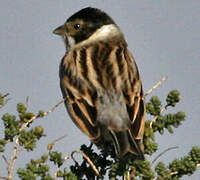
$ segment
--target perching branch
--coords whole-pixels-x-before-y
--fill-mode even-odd
[[[74,157],[73,158],[74,153],[79,153],[85,158],[92,168],[96,174],[98,176],[99,176],[99,172],[94,164],[87,155],[83,152],[79,150],[76,150],[72,152],[71,155],[72,158],[75,163],[77,163],[77,162]]]

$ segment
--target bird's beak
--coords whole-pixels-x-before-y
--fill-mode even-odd
[[[67,26],[63,25],[61,26],[60,26],[53,31],[53,33],[57,35],[64,36],[66,33],[66,27]]]

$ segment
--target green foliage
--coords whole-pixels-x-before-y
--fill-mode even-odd
[[[133,166],[135,169],[135,175],[136,177],[140,177],[141,180],[149,179],[153,179],[154,177],[154,173],[152,169],[151,170],[151,166],[150,162],[146,161],[137,160],[133,162]]]
[[[196,170],[197,166],[200,162],[200,148],[196,146],[194,146],[190,152],[189,151],[188,155],[182,158],[173,160],[169,165],[168,167],[165,166],[163,162],[160,162],[156,165],[155,170],[158,176],[158,178],[166,180],[177,179],[178,179],[184,175],[192,175]]]
[[[161,111],[161,102],[157,96],[153,96],[150,100],[151,101],[147,103],[146,106],[147,113],[152,114],[150,115],[156,116],[160,115]]]
[[[176,177],[182,177],[184,175],[191,175],[196,171],[197,165],[198,164],[200,163],[200,148],[195,146],[194,146],[190,152],[189,155],[179,159],[176,159],[169,164],[169,169],[173,172],[177,172],[177,173],[173,175]]]
[[[3,105],[4,103],[4,98],[2,94],[0,92],[0,105]]]
[[[162,134],[164,133],[164,129],[166,129],[169,131],[167,132],[173,133],[173,131],[172,127],[177,128],[180,124],[181,126],[181,122],[185,120],[185,116],[186,117],[184,112],[180,112],[172,114],[170,113],[165,115],[161,115],[157,117],[157,119],[155,123],[153,123],[152,127],[154,132],[158,131],[161,135]]]
[[[4,148],[7,142],[5,139],[0,139],[0,152],[4,152],[5,149]]]
[[[18,120],[16,120],[16,116],[12,115],[8,113],[7,113],[3,115],[2,118],[4,124],[5,130],[5,140],[8,140],[13,141],[13,138],[17,135],[19,134],[20,121]]]
[[[39,118],[40,117],[44,117],[44,113],[45,115],[44,111],[40,110],[38,113]]]
[[[30,112],[26,112],[28,113],[20,113],[19,117],[20,117],[21,122],[24,123],[28,122],[30,119],[34,117],[34,114]]]
[[[146,154],[151,155],[155,152],[156,152],[158,148],[158,144],[157,143],[153,141],[148,141],[148,139],[145,143],[145,147],[144,152]]]
[[[166,101],[166,105],[162,106],[161,102],[157,96],[153,96],[150,100],[146,105],[147,113],[153,116],[153,121],[151,120],[146,121],[143,141],[144,147],[144,153],[150,155],[151,155],[158,150],[158,145],[155,141],[155,137],[153,133],[158,132],[163,135],[165,128],[168,132],[173,133],[173,128],[175,128],[179,127],[186,117],[184,112],[171,113],[163,114],[160,112],[166,111],[169,106],[173,107],[178,103],[180,99],[180,95],[179,91],[175,90],[172,90],[167,96]]]
[[[61,152],[53,151],[52,150],[56,142],[56,140],[49,144],[48,149],[48,153],[43,155],[37,160],[32,160],[26,164],[25,168],[18,168],[17,173],[20,179],[25,180],[34,180],[38,179],[45,180],[52,180],[58,178],[65,180],[92,179],[105,179],[106,175],[112,180],[117,180],[123,176],[124,178],[128,177],[134,180],[179,180],[184,175],[190,175],[194,173],[200,163],[200,147],[194,146],[188,154],[187,156],[174,160],[166,166],[163,162],[160,162],[153,168],[151,163],[147,157],[155,153],[158,149],[158,143],[156,142],[155,133],[159,133],[162,135],[166,130],[171,133],[174,133],[174,129],[179,127],[186,117],[185,112],[167,113],[168,108],[174,108],[176,104],[180,101],[180,94],[178,90],[173,90],[167,95],[165,103],[161,103],[159,97],[153,96],[146,105],[146,109],[151,119],[147,120],[145,124],[145,128],[143,140],[144,152],[146,156],[145,160],[136,159],[136,157],[130,156],[128,155],[121,160],[114,158],[114,151],[112,148],[98,153],[93,150],[92,145],[88,146],[82,145],[80,149],[87,158],[83,157],[82,162],[76,162],[74,159],[74,164],[70,166],[69,171],[65,164],[66,159]],[[20,150],[16,148],[26,149],[28,152],[32,151],[36,148],[37,142],[40,138],[44,136],[44,130],[42,126],[28,127],[32,125],[34,119],[41,118],[47,115],[48,113],[40,110],[36,116],[33,112],[28,112],[27,106],[22,103],[17,103],[17,111],[18,115],[14,115],[7,113],[2,116],[2,119],[4,127],[4,138],[0,139],[0,152],[4,152],[6,149],[6,144],[11,143],[14,141],[13,150]],[[0,107],[4,106],[6,101],[5,99],[6,95],[0,94]],[[99,175],[94,171],[94,167],[98,168]],[[93,165],[87,161],[89,158]],[[15,145],[17,141],[18,146]]]
[[[49,166],[44,163],[47,161],[47,158],[44,154],[40,159],[36,160],[31,159],[30,163],[27,164],[25,169],[19,168],[17,172],[19,177],[23,180],[35,180],[38,178],[36,177],[41,177],[41,179],[46,180],[54,180],[54,178],[48,173],[50,168]]]
[[[189,154],[191,158],[196,164],[200,164],[200,147],[194,146],[190,152]]]
[[[158,148],[158,144],[155,141],[155,137],[154,132],[150,124],[151,124],[151,123],[150,119],[149,121],[147,121],[145,125],[145,129],[143,138],[144,152],[146,154],[151,155],[155,152],[156,152]]]
[[[160,162],[156,165],[155,170],[155,171],[157,174],[158,179],[161,179],[170,180],[171,178],[170,172],[163,162]]]
[[[128,171],[132,172],[135,176],[136,177],[142,179],[140,180],[150,179],[154,178],[154,172],[152,171],[150,162],[141,160],[135,160],[128,158],[129,159],[121,160],[112,164],[111,165],[111,170],[109,172],[109,179],[116,179],[117,176],[123,176],[128,173]]]
[[[63,164],[65,160],[64,159],[63,157],[62,159],[62,153],[61,153],[54,151],[55,152],[50,152],[50,161],[53,161],[54,163],[55,164],[59,167]]]
[[[178,90],[174,90],[172,91],[168,94],[166,99],[167,105],[165,106],[170,106],[174,107],[176,104],[177,103],[180,101],[180,96],[181,98],[180,93]]]
[[[17,109],[18,113],[25,113],[27,111],[27,107],[22,103],[18,103],[17,105]]]
[[[78,180],[77,176],[71,172],[69,172],[65,169],[67,168],[64,168],[64,171],[59,170],[57,173],[57,177],[60,177],[61,178],[62,176],[63,180]]]
[[[20,133],[19,140],[19,144],[24,147],[27,151],[31,151],[30,150],[32,151],[36,146],[37,139],[38,140],[44,135],[43,132],[43,128],[40,126],[39,126],[35,127],[35,128],[28,131],[22,130]]]
[[[62,153],[56,152],[49,152],[49,154],[45,154],[40,158],[36,160],[34,160],[32,159],[26,166],[26,168],[19,168],[17,172],[18,176],[23,180],[27,180],[31,179],[35,180],[39,178],[36,177],[40,177],[43,180],[53,180],[56,178],[49,174],[50,166],[48,165],[49,161],[55,162],[54,163],[55,165],[59,167],[63,164],[65,160],[62,157]],[[77,176],[71,172],[68,172],[65,167],[63,171],[59,169],[59,170],[56,171],[56,177],[61,178],[63,178],[63,180],[78,180]]]

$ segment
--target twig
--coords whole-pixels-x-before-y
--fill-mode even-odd
[[[3,95],[3,99],[4,98],[10,95],[8,92],[7,94]]]
[[[65,161],[69,159],[70,156],[68,155],[70,154],[66,154],[66,156],[64,158]]]
[[[4,176],[0,176],[0,179],[9,180],[8,177]]]
[[[26,99],[26,103],[25,104],[26,108],[28,108],[29,100],[29,96],[27,96]]]
[[[158,88],[163,82],[167,80],[167,77],[163,77],[160,81],[156,83],[153,87],[146,92],[144,96],[146,97],[147,96],[152,93],[154,89]]]
[[[52,143],[55,143],[61,140],[67,136],[67,134],[64,135],[54,140]]]
[[[151,163],[152,164],[156,163],[154,162],[156,161],[164,154],[169,151],[175,149],[177,149],[179,147],[177,146],[173,147],[168,148],[162,152],[157,156],[156,157]]]
[[[8,165],[8,161],[6,157],[3,155],[2,156],[2,157],[6,164]]]
[[[83,152],[79,150],[76,150],[72,152],[71,155],[71,156],[75,163],[77,163],[77,162],[74,157],[73,158],[74,153],[79,153],[85,158],[92,168],[96,174],[98,176],[99,176],[99,172],[94,164],[87,155]]]
[[[67,134],[64,135],[60,137],[48,144],[47,149],[47,150],[51,151],[56,142],[60,141],[61,140],[67,136]]]
[[[19,130],[20,132],[31,123],[36,119],[41,117],[39,113],[38,115],[34,116],[28,121],[26,123],[22,124],[21,128]],[[43,113],[45,114],[42,115],[46,116],[50,113],[54,111],[57,107],[65,101],[65,98],[60,101],[54,106],[49,110]]]
[[[9,99],[6,99],[2,105],[0,105],[0,108],[4,107],[7,103],[10,99],[11,101],[11,98],[7,98]],[[10,95],[9,93],[6,94],[2,96],[4,98]]]

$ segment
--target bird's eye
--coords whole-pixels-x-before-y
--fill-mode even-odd
[[[80,24],[75,24],[74,27],[77,31],[80,27]]]

